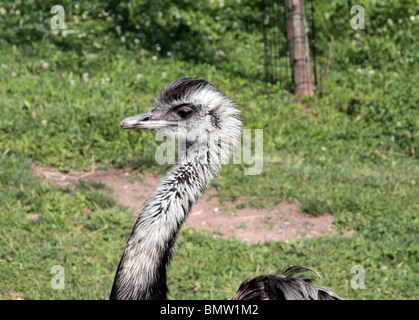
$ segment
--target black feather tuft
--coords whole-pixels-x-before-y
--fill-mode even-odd
[[[310,268],[295,266],[287,269],[282,273],[261,275],[255,278],[245,280],[240,286],[236,294],[230,300],[342,300],[337,295],[328,288],[315,285],[311,279],[294,276],[295,275],[304,272],[313,272],[320,277],[318,272]]]
[[[183,79],[179,79],[174,81],[161,91],[159,96],[158,101],[163,104],[169,105],[176,101],[182,101],[185,97],[193,92],[206,88],[210,88],[215,89],[211,84],[204,80],[199,78],[187,78]]]

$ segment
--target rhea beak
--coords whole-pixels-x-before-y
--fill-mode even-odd
[[[164,120],[162,114],[152,110],[145,113],[138,115],[129,117],[121,121],[120,126],[124,129],[132,129],[137,128],[155,130],[172,126],[176,125],[176,121],[172,121]]]

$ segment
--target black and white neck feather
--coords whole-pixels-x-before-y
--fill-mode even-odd
[[[162,180],[157,188],[145,204],[137,219],[119,265],[112,290],[111,299],[165,299],[168,291],[166,283],[166,270],[175,250],[175,243],[180,229],[191,209],[192,204],[200,197],[203,191],[228,161],[233,147],[239,141],[241,132],[241,122],[239,112],[234,103],[209,83],[200,79],[181,79],[173,82],[160,92],[155,109],[144,114],[128,118],[121,122],[122,128],[144,128],[158,131],[185,141],[186,148],[179,156],[177,162]]]

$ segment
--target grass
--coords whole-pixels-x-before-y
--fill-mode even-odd
[[[51,3],[47,1],[0,3],[8,13],[0,16],[0,218],[0,298],[21,297],[25,299],[104,299],[108,297],[116,267],[134,221],[130,211],[99,192],[105,185],[80,182],[75,189],[57,188],[32,174],[31,163],[58,167],[61,171],[73,168],[89,170],[93,159],[101,168],[129,167],[162,175],[167,168],[156,164],[154,154],[157,144],[150,132],[127,132],[119,129],[120,120],[148,109],[159,89],[169,81],[179,77],[198,76],[211,81],[239,104],[248,129],[264,129],[264,164],[262,174],[254,176],[243,175],[245,165],[228,165],[213,183],[222,200],[246,197],[251,207],[271,206],[284,201],[299,203],[301,211],[314,215],[333,213],[336,235],[289,243],[279,242],[249,245],[236,240],[214,239],[211,234],[189,229],[183,229],[178,240],[179,249],[170,268],[168,277],[171,299],[224,299],[230,297],[244,277],[282,269],[294,264],[314,267],[326,277],[318,283],[333,287],[341,296],[357,299],[418,299],[419,222],[418,109],[419,94],[417,90],[419,51],[414,36],[419,30],[418,3],[414,1],[364,2],[367,20],[365,31],[349,29],[349,10],[339,1],[315,1],[319,67],[326,63],[328,42],[333,35],[333,53],[325,90],[310,99],[300,99],[284,94],[280,85],[266,84],[263,80],[263,52],[260,48],[262,37],[258,23],[261,13],[259,1],[238,1],[210,2],[184,0],[149,4],[139,1],[116,5],[62,2],[70,28],[80,32],[65,37],[48,33]],[[61,264],[65,270],[65,290],[51,290],[51,268]],[[351,289],[351,267],[361,265],[365,271],[365,290]]]

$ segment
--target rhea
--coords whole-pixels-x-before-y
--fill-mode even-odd
[[[174,81],[161,91],[152,110],[142,114],[126,118],[120,124],[123,129],[139,128],[157,131],[185,142],[183,150],[178,150],[178,159],[145,203],[135,223],[116,272],[110,298],[131,300],[150,299],[162,300],[167,298],[168,290],[166,272],[176,247],[176,240],[182,225],[190,212],[192,206],[211,182],[220,172],[224,164],[228,163],[233,147],[240,142],[242,124],[236,104],[211,84],[199,78],[187,78]],[[304,267],[292,267],[282,274],[268,274],[244,281],[233,299],[338,299],[336,295],[327,288],[318,286],[306,279],[294,276],[294,272],[312,270]]]

